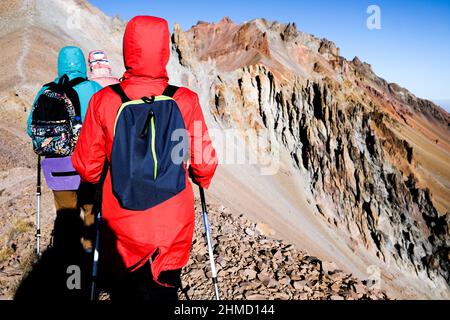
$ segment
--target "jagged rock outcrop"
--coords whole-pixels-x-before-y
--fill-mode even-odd
[[[440,217],[431,200],[429,190],[417,188],[413,172],[407,178],[395,165],[398,157],[409,167],[413,161],[413,150],[407,142],[396,137],[384,123],[383,114],[358,102],[336,101],[331,88],[324,83],[307,81],[303,86],[299,80],[290,85],[278,86],[274,81],[274,76],[264,67],[249,67],[244,69],[238,83],[219,83],[213,114],[230,127],[237,126],[243,129],[250,123],[276,133],[278,140],[291,152],[292,160],[299,169],[307,169],[311,179],[311,188],[316,197],[318,210],[333,225],[338,229],[347,231],[352,246],[362,245],[382,260],[396,263],[413,271],[423,277],[441,275],[450,281],[448,253],[450,244],[447,219],[448,215]],[[241,106],[236,106],[237,97],[229,95],[233,86],[240,95]],[[333,205],[327,207],[322,204],[324,198]],[[222,93],[222,88],[227,88],[227,94]]]
[[[351,249],[362,247],[388,265],[395,264],[402,270],[421,278],[439,282],[443,278],[450,284],[450,257],[449,212],[436,209],[431,191],[422,184],[419,188],[418,168],[426,165],[416,158],[413,141],[403,138],[397,129],[400,122],[417,124],[424,117],[432,122],[443,136],[446,143],[450,142],[450,133],[447,127],[448,113],[429,102],[417,98],[407,91],[376,76],[369,65],[356,58],[349,62],[339,56],[339,51],[332,42],[313,38],[294,30],[292,25],[271,24],[263,20],[256,20],[240,26],[228,26],[237,34],[259,28],[260,39],[270,39],[267,53],[267,44],[263,48],[253,47],[260,58],[230,71],[222,64],[235,54],[224,47],[219,58],[215,49],[202,50],[202,55],[196,56],[196,45],[185,47],[191,38],[198,41],[199,25],[186,33],[176,30],[173,45],[185,60],[184,64],[196,68],[208,57],[209,63],[216,64],[219,69],[213,83],[213,96],[210,100],[212,116],[223,127],[274,133],[276,140],[290,153],[292,162],[298,170],[307,172],[318,211],[338,233],[345,234]],[[296,70],[288,61],[297,57],[288,50],[296,46],[303,55]],[[216,25],[207,25],[208,33],[219,33],[227,29],[223,21]],[[274,57],[272,52],[280,52],[280,45],[276,37],[280,33],[286,55]],[[241,48],[253,43],[240,35],[241,44],[233,46]],[[306,77],[304,70],[312,70]],[[220,43],[216,35],[214,43]]]

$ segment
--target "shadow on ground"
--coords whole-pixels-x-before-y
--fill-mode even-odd
[[[83,222],[78,211],[74,210],[62,210],[58,213],[55,223],[52,243],[43,253],[39,261],[35,264],[30,272],[25,276],[17,290],[14,299],[20,301],[30,301],[43,300],[47,301],[56,300],[89,300],[92,258],[92,255],[85,252],[81,244],[81,240],[83,229]]]
[[[91,292],[93,255],[85,252],[81,243],[84,226],[78,210],[60,210],[55,221],[52,244],[44,251],[40,259],[33,266],[30,272],[24,277],[15,294],[14,300],[21,301],[89,301]],[[119,301],[158,300],[176,300],[176,291],[174,296],[164,296],[162,291],[152,280],[150,265],[146,264],[136,272],[130,274],[126,269],[115,248],[115,238],[111,230],[103,222],[101,226],[100,255],[97,291],[108,292],[108,299]],[[161,273],[160,279],[164,282],[171,283],[173,277],[179,279],[179,271]],[[187,290],[181,290],[188,301]],[[178,281],[173,285],[179,287]]]

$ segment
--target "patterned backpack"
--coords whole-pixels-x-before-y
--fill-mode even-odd
[[[122,207],[129,210],[143,211],[156,206],[182,192],[186,186],[185,158],[188,150],[187,136],[184,120],[177,104],[173,97],[178,88],[169,84],[161,96],[145,97],[131,102],[119,84],[109,86],[116,93],[121,97],[122,104],[117,114],[114,130],[114,136],[110,162],[113,192]]]
[[[38,98],[33,108],[31,126],[32,139],[34,152],[41,156],[60,157],[64,157],[72,155],[78,138],[81,127],[81,120],[80,103],[78,95],[74,87],[79,84],[88,80],[84,78],[76,78],[69,81],[69,76],[65,75],[56,83],[54,82],[44,85],[44,90]]]

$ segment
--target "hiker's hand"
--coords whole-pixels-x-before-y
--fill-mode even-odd
[[[190,179],[191,179],[193,183],[200,186],[200,184],[196,181],[191,165],[188,169]]]

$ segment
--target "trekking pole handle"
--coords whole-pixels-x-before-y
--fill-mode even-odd
[[[205,195],[203,187],[199,186],[200,194],[202,209],[202,213],[206,213],[207,215],[207,209],[206,204]]]

